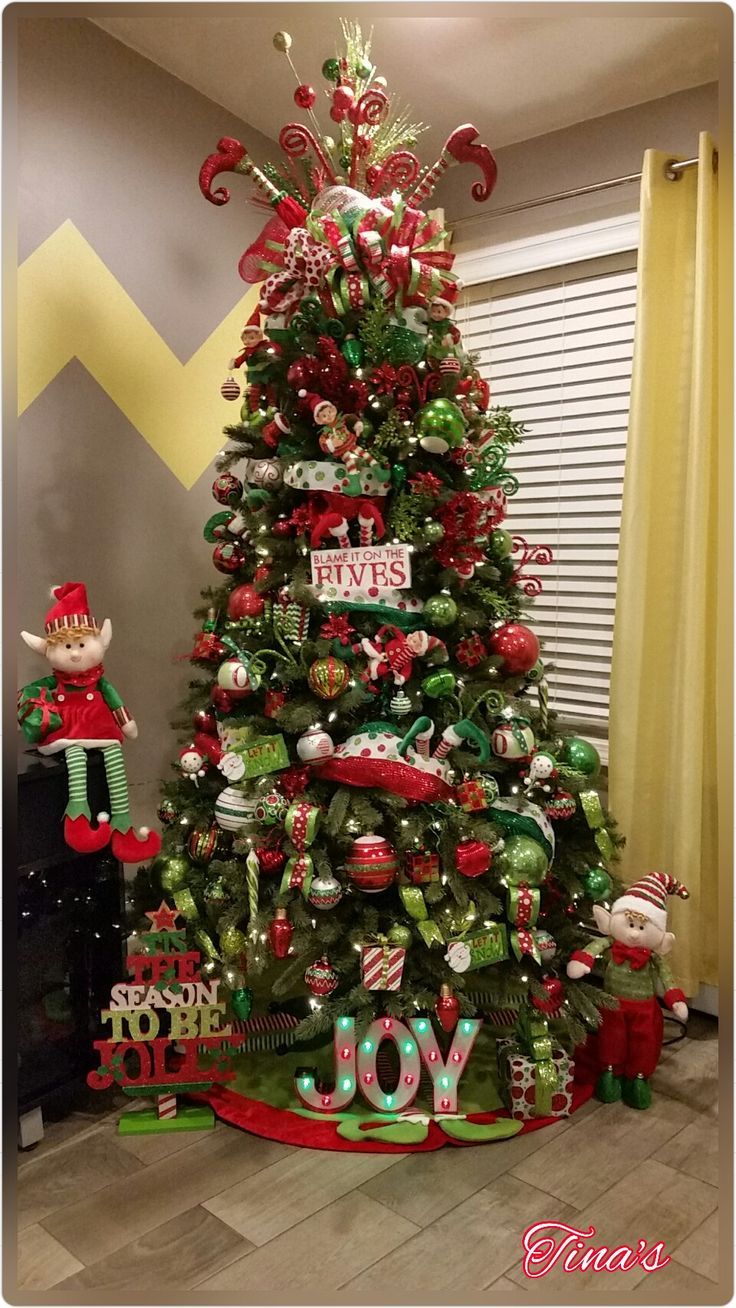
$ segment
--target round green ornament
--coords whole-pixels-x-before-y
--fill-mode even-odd
[[[444,538],[445,532],[443,525],[439,522],[433,520],[426,523],[422,529],[422,534],[425,541],[429,544],[439,543]]]
[[[497,560],[505,558],[510,555],[512,548],[512,538],[509,532],[500,528],[496,528],[492,533],[490,539],[490,546],[492,557]]]
[[[229,924],[220,933],[219,941],[221,952],[226,959],[238,959],[245,953],[247,942],[245,935],[239,928]]]
[[[372,71],[372,65],[368,59],[361,58],[356,62],[355,69],[355,74],[357,78],[364,80],[368,78]]]
[[[559,755],[560,761],[577,771],[590,778],[594,777],[600,769],[600,757],[597,750],[590,742],[578,737],[571,737],[565,741]]]
[[[583,878],[583,883],[586,895],[597,902],[608,899],[613,889],[612,879],[607,871],[603,867],[598,866],[588,869]]]
[[[514,834],[506,839],[504,849],[496,857],[496,867],[511,885],[517,885],[523,881],[533,885],[540,885],[548,869],[548,861],[546,853],[542,846],[528,836]]]
[[[350,165],[351,159],[349,154],[342,154],[339,158],[339,163],[340,167],[344,169],[348,169]]]
[[[406,326],[397,325],[389,328],[386,334],[386,352],[388,360],[393,366],[413,365],[421,361],[424,356],[425,343],[423,338]]]
[[[544,664],[540,658],[526,674],[526,680],[532,684],[538,684],[544,679],[545,673]]]
[[[455,600],[448,594],[437,594],[428,598],[424,605],[423,616],[433,627],[446,627],[452,625],[457,618],[458,610]]]
[[[389,930],[387,934],[387,938],[390,944],[398,948],[409,948],[412,943],[413,937],[411,928],[401,923],[395,923]]]
[[[456,404],[446,398],[438,397],[424,405],[418,416],[419,443],[424,450],[430,453],[442,454],[461,445],[464,437],[465,429],[465,421],[461,411]]]
[[[448,669],[442,668],[433,671],[425,677],[421,684],[422,691],[431,698],[436,699],[444,698],[453,693],[456,685],[455,675]]]
[[[328,58],[323,62],[321,72],[326,81],[337,82],[340,75],[340,66],[339,61],[335,58]]]
[[[164,890],[172,892],[179,889],[187,884],[192,871],[190,863],[183,855],[163,855],[157,861],[154,869],[159,876],[161,885]]]

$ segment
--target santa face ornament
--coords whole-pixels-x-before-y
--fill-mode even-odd
[[[126,770],[121,747],[123,740],[137,737],[137,726],[116,689],[104,676],[103,659],[111,643],[112,629],[109,618],[99,626],[90,611],[84,584],[72,581],[51,590],[55,601],[46,616],[44,637],[23,631],[22,638],[31,649],[46,659],[52,673],[25,686],[18,696],[18,722],[27,740],[42,754],[64,753],[69,779],[69,797],[64,816],[64,839],[76,852],[91,853],[111,844],[112,853],[119,861],[132,863],[148,860],[160,852],[160,837],[146,828],[134,829],[130,812]],[[110,814],[99,813],[96,826],[92,826],[87,787],[87,750],[94,748],[102,750],[110,800]]]

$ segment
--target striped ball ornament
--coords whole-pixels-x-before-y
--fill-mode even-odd
[[[339,976],[336,970],[331,964],[327,955],[323,955],[306,969],[304,977],[305,983],[313,995],[320,997],[325,997],[331,994],[339,984]]]
[[[221,384],[220,392],[223,398],[229,401],[235,401],[240,398],[241,390],[240,385],[234,377],[230,376]]]
[[[308,675],[308,683],[313,692],[324,700],[333,700],[340,696],[346,689],[350,678],[349,668],[343,660],[330,655],[324,658],[317,659],[311,664]]]
[[[207,865],[217,853],[222,851],[224,843],[223,832],[215,825],[205,827],[195,827],[190,834],[188,841],[188,850],[190,858],[197,864]]]
[[[398,874],[398,855],[394,847],[384,838],[374,834],[370,834],[355,839],[345,863],[345,868],[353,885],[367,893],[377,893],[386,889],[393,883]]]
[[[316,908],[326,910],[335,907],[342,897],[342,889],[338,880],[332,874],[314,878],[311,884],[308,898],[311,905]]]
[[[216,799],[214,812],[217,824],[225,831],[238,831],[253,819],[253,803],[235,787],[227,786]]]

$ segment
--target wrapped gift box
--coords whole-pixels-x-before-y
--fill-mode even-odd
[[[497,1054],[500,1092],[513,1119],[524,1121],[541,1116],[559,1118],[568,1117],[572,1110],[574,1063],[569,1053],[558,1047],[552,1049],[552,1061],[557,1075],[557,1088],[552,1091],[550,1111],[546,1112],[537,1112],[537,1071],[539,1064],[523,1051],[516,1039],[502,1039],[497,1041]]]
[[[406,949],[386,944],[364,945],[361,951],[361,974],[364,987],[369,990],[398,990],[401,984],[406,953]]]

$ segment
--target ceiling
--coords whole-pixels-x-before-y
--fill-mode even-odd
[[[670,4],[659,15],[648,5],[607,6],[539,4],[310,4],[239,3],[181,6],[140,5],[138,14],[94,18],[97,25],[270,137],[276,137],[284,122],[305,117],[293,104],[295,81],[284,56],[273,49],[272,36],[278,28],[293,35],[292,57],[301,78],[321,91],[327,86],[320,72],[323,60],[335,53],[340,15],[359,21],[366,32],[373,28],[373,55],[391,90],[412,109],[416,117],[432,125],[419,149],[424,158],[436,151],[456,124],[472,120],[493,149],[717,79],[719,5],[682,6],[689,16],[673,18]],[[330,131],[326,100],[320,117],[325,133]]]

